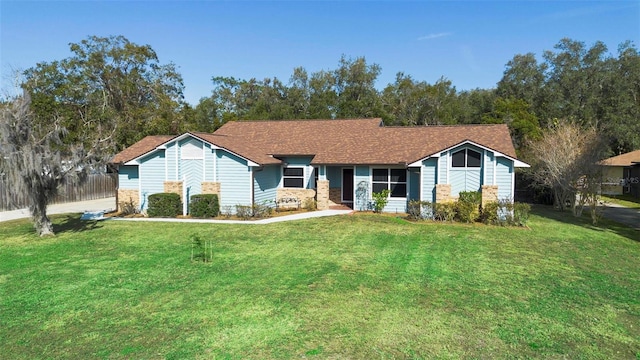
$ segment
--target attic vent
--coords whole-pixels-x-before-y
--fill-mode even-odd
[[[193,139],[181,145],[181,159],[203,159],[203,154],[202,147],[201,143]]]

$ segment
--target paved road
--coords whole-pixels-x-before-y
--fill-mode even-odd
[[[603,212],[603,216],[609,219],[629,226],[637,230],[640,230],[640,209],[633,209],[614,204],[607,204]]]
[[[48,206],[47,215],[67,213],[77,213],[103,211],[111,211],[115,209],[115,197],[111,197],[109,198],[101,199],[52,205]],[[17,210],[0,212],[0,222],[31,217],[27,208]]]

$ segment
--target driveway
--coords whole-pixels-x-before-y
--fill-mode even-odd
[[[628,208],[615,204],[607,204],[604,209],[602,215],[606,218],[629,226],[637,230],[640,230],[640,209],[636,209]]]
[[[67,213],[78,213],[104,211],[107,212],[115,210],[115,197],[93,200],[50,205],[47,207],[47,215]],[[24,208],[24,209],[0,212],[0,222],[24,218],[29,218],[30,214],[28,209]]]

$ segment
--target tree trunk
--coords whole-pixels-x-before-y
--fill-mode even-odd
[[[36,232],[41,236],[54,236],[53,226],[51,222],[46,213],[47,207],[47,201],[45,195],[39,196],[34,196],[34,192],[32,192],[31,197],[30,209]]]

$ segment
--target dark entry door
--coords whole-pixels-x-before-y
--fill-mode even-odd
[[[354,173],[352,168],[344,168],[342,171],[342,201],[346,203],[353,203],[353,192],[354,194],[353,179]]]

